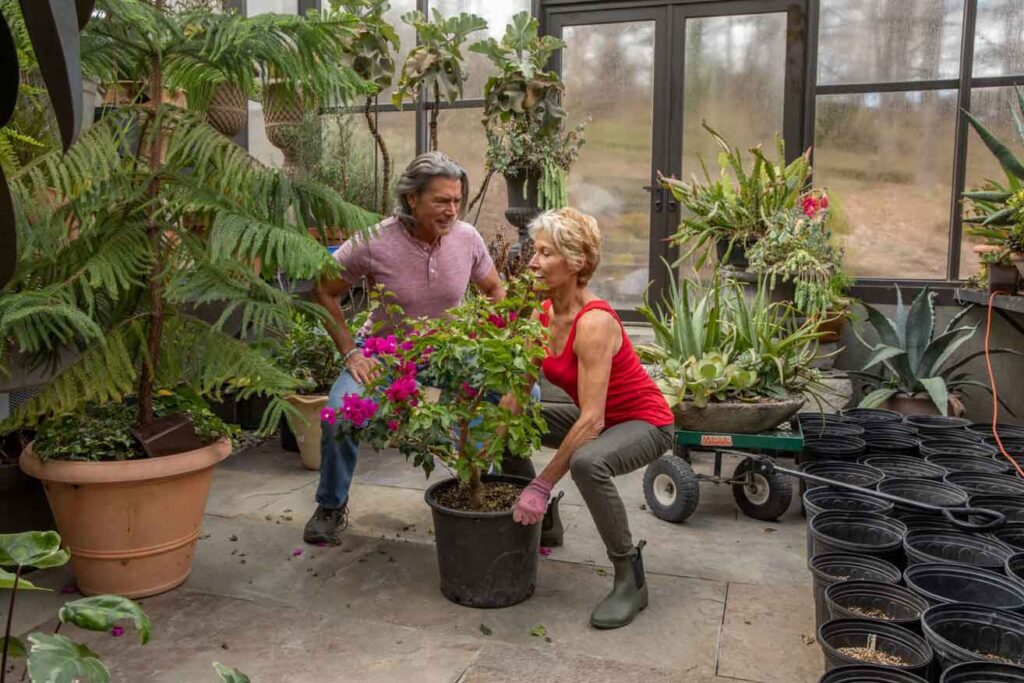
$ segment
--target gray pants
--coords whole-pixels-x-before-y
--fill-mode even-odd
[[[570,466],[571,476],[581,493],[607,549],[609,558],[613,560],[632,557],[633,543],[625,507],[611,478],[626,474],[649,464],[671,449],[674,430],[672,426],[656,427],[646,422],[634,420],[609,427],[597,438],[578,449],[571,457]],[[544,406],[542,414],[549,428],[542,441],[546,447],[557,448],[580,415],[579,408],[572,404]]]

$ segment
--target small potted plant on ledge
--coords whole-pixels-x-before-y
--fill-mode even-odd
[[[719,177],[713,179],[702,159],[703,181],[694,174],[689,182],[659,175],[659,182],[687,211],[671,239],[673,245],[686,247],[680,261],[696,257],[696,268],[703,267],[713,246],[720,262],[743,270],[748,264],[746,252],[768,231],[772,217],[783,211],[800,208],[800,199],[804,196],[811,173],[810,150],[785,164],[785,149],[781,138],[776,136],[777,158],[769,161],[759,146],[749,149],[753,162],[748,171],[740,150],[731,146],[719,133],[706,124],[702,123],[721,149]]]
[[[326,406],[331,385],[340,374],[341,367],[340,358],[336,347],[319,318],[299,314],[277,350],[278,365],[292,376],[298,383],[299,391],[284,398],[296,409],[296,414],[286,414],[285,419],[295,437],[303,467],[314,471],[319,469],[321,431],[319,414],[322,408]]]
[[[501,607],[524,601],[535,589],[540,525],[525,527],[513,522],[512,509],[527,479],[487,473],[509,457],[529,457],[540,445],[543,425],[539,404],[530,401],[530,387],[537,378],[544,352],[542,327],[530,315],[538,306],[527,277],[509,281],[507,298],[495,305],[479,296],[450,311],[443,321],[418,321],[405,337],[368,337],[362,351],[379,359],[384,369],[362,397],[347,394],[340,409],[324,408],[323,419],[339,424],[339,433],[352,435],[378,448],[394,447],[429,475],[438,462],[455,476],[429,486],[425,499],[432,509],[442,594],[456,603],[479,607]],[[524,410],[518,415],[499,405],[496,398],[511,393]]]
[[[673,286],[667,305],[652,308],[647,304],[637,309],[652,325],[656,342],[636,346],[642,360],[655,366],[653,374],[675,413],[677,427],[708,432],[753,433],[775,428],[798,411],[808,395],[815,395],[820,373],[811,366],[817,354],[816,322],[797,320],[791,307],[780,302],[770,302],[763,280],[753,298],[748,301],[739,282],[723,282],[717,275],[706,287],[684,280],[678,289]]]
[[[875,387],[860,402],[860,408],[884,408],[908,415],[921,414],[962,415],[964,409],[958,390],[968,386],[978,387],[992,393],[987,384],[971,379],[969,373],[962,370],[967,363],[986,352],[981,350],[956,358],[956,352],[975,336],[978,325],[959,325],[971,307],[966,307],[954,316],[940,333],[936,334],[934,299],[936,295],[925,286],[908,307],[904,305],[901,291],[897,286],[897,306],[895,318],[889,318],[869,304],[860,303],[867,313],[867,320],[879,340],[875,343],[867,342],[858,328],[854,328],[857,338],[871,352],[861,371],[849,373],[864,377],[867,387]],[[1012,349],[998,348],[989,352],[1023,355]],[[1013,410],[1000,399],[1000,403],[1013,415]]]

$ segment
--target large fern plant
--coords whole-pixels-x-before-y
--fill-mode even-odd
[[[100,120],[63,156],[56,152],[37,159],[13,178],[21,252],[20,268],[0,299],[1,373],[9,370],[11,352],[20,352],[19,363],[34,366],[72,357],[36,397],[16,409],[7,426],[31,424],[109,402],[136,402],[139,425],[153,420],[153,395],[166,388],[217,399],[226,390],[236,390],[241,399],[258,393],[273,397],[263,425],[276,425],[286,405],[280,397],[295,390],[297,382],[250,341],[288,327],[296,311],[322,316],[322,308],[300,301],[272,285],[277,272],[299,279],[331,273],[337,265],[307,231],[308,220],[358,231],[375,222],[376,216],[346,204],[324,185],[290,180],[278,170],[265,167],[204,122],[201,114],[165,102],[166,84],[189,90],[230,78],[249,91],[255,78],[272,71],[318,97],[348,99],[365,93],[361,79],[340,64],[346,21],[317,17],[244,17],[234,14],[176,13],[140,0],[101,0],[83,38],[83,63],[104,81],[127,80],[146,84],[149,102],[122,108]],[[214,322],[199,310],[220,311]]]

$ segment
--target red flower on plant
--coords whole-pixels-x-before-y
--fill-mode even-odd
[[[355,394],[346,394],[343,398],[343,404],[341,410],[344,419],[357,427],[363,427],[367,422],[376,412],[378,408],[378,404],[371,399],[365,399]]]
[[[497,314],[492,314],[488,316],[488,321],[498,329],[502,329],[506,328],[507,324],[505,318]]]
[[[464,381],[461,385],[461,389],[464,394],[469,398],[474,398],[479,394],[479,389],[476,389]]]
[[[115,637],[119,637],[123,635],[125,631],[124,626],[116,625],[111,628],[110,632],[111,636]]]
[[[395,402],[403,402],[414,396],[418,393],[418,386],[414,377],[410,376],[403,376],[395,381],[385,390],[385,394],[390,401]]]
[[[399,427],[399,422],[396,420],[390,420],[387,422],[387,426],[390,431],[397,431]]]
[[[326,407],[321,410],[320,414],[320,418],[322,422],[326,422],[331,425],[333,425],[336,423],[337,413],[335,410],[329,407]]]

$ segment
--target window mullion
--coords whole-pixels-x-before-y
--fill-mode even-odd
[[[977,15],[977,0],[965,0],[962,30],[960,72],[952,186],[950,205],[950,232],[947,271],[947,277],[951,280],[959,280],[960,256],[963,228],[961,197],[965,187],[968,137],[968,123],[964,112],[970,110],[976,23]]]

